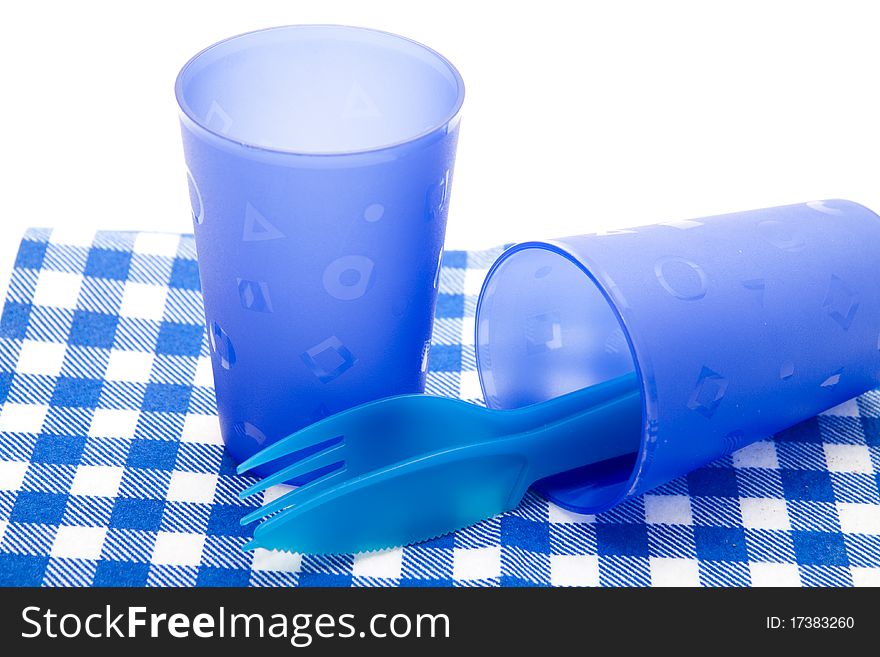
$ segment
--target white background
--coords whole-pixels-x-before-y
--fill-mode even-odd
[[[61,226],[189,232],[191,222],[172,85],[179,67],[196,51],[224,37],[258,28],[292,23],[339,23],[372,27],[403,34],[441,51],[461,70],[467,89],[447,236],[449,248],[473,248],[532,238],[541,238],[823,198],[845,197],[880,209],[880,11],[867,2],[646,2],[534,3],[458,1],[293,1],[61,2],[4,2],[0,11],[0,193],[0,279],[6,279],[22,229],[28,226]]]

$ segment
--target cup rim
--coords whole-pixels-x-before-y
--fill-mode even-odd
[[[549,252],[573,264],[584,276],[586,282],[597,288],[619,325],[626,341],[632,360],[635,374],[639,384],[642,423],[638,453],[627,478],[613,488],[607,496],[588,506],[575,506],[556,496],[542,487],[538,488],[540,493],[555,504],[573,512],[584,514],[599,513],[613,507],[633,495],[644,474],[650,466],[649,444],[651,440],[651,423],[657,416],[656,389],[652,382],[654,369],[650,357],[641,346],[641,342],[627,311],[627,304],[619,298],[619,291],[613,283],[597,273],[601,270],[586,258],[576,254],[562,241],[553,239],[544,241],[535,240],[517,243],[504,251],[491,265],[482,284],[475,310],[475,341],[477,374],[484,400],[488,408],[496,408],[492,403],[481,359],[480,320],[492,278],[510,257],[527,250],[532,249]]]
[[[175,80],[174,90],[177,103],[182,115],[191,125],[217,139],[229,146],[242,147],[269,154],[298,157],[319,158],[327,158],[373,154],[381,154],[422,140],[438,133],[446,134],[459,115],[464,101],[465,89],[464,81],[456,67],[443,55],[422,43],[394,33],[365,27],[337,24],[289,24],[258,29],[227,37],[204,48],[191,57],[181,68]],[[456,98],[451,108],[441,119],[419,133],[398,141],[373,147],[349,150],[321,151],[304,151],[259,145],[240,139],[236,139],[211,128],[195,114],[184,98],[183,88],[185,75],[196,62],[213,50],[221,47],[233,41],[250,37],[266,32],[286,30],[309,29],[328,28],[343,31],[364,32],[407,42],[425,51],[446,67],[453,78],[456,88]]]

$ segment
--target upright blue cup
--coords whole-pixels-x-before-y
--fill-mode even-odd
[[[847,201],[833,200],[518,245],[504,253],[489,271],[477,308],[476,358],[485,399],[492,408],[513,408],[549,399],[635,370],[640,380],[643,407],[642,430],[629,435],[584,436],[584,440],[617,441],[631,446],[632,455],[563,473],[537,483],[538,491],[563,507],[583,513],[596,513],[877,386],[880,374],[880,218],[866,207]]]
[[[197,54],[182,69],[176,83],[197,249],[222,435],[232,458],[241,461],[266,445],[322,417],[382,396],[423,391],[464,86],[456,69],[437,52],[407,39],[378,31],[340,26],[289,26],[259,31],[227,39]]]

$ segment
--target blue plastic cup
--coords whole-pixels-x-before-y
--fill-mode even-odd
[[[446,59],[429,48],[399,36],[366,29],[337,26],[289,26],[239,35],[207,48],[185,64],[176,81],[200,273],[222,435],[231,456],[239,462],[270,443],[322,417],[380,397],[423,391],[464,86],[459,73]]]
[[[584,436],[585,440],[617,441],[632,446],[630,455],[563,473],[539,482],[536,489],[558,505],[584,514],[601,511],[875,387],[880,379],[880,217],[864,207],[848,201],[831,200],[518,245],[505,252],[489,270],[477,307],[476,359],[486,403],[493,408],[512,408],[546,400],[635,370],[640,381],[643,407],[641,431],[626,435]]]

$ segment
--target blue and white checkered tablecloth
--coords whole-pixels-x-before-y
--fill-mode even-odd
[[[343,586],[396,585],[880,585],[880,394],[876,390],[766,441],[751,446],[599,516],[572,515],[532,494],[513,512],[420,545],[362,555],[326,557],[267,551],[242,552],[251,529],[239,526],[239,518],[256,505],[236,498],[250,479],[237,476],[219,438],[193,241],[190,235],[108,232],[78,233],[33,229],[27,233],[18,253],[0,325],[0,585],[339,585]],[[444,256],[427,391],[479,400],[472,336],[476,296],[488,267],[501,251],[447,252]]]

